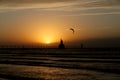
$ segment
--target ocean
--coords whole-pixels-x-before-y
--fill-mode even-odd
[[[118,49],[89,49],[85,48],[87,49],[0,49],[0,80],[120,80],[120,50]]]

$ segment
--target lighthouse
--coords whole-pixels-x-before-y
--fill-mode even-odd
[[[62,38],[60,41],[59,47],[58,45],[59,49],[65,49],[65,48]]]

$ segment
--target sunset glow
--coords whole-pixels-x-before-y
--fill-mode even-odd
[[[0,0],[0,80],[120,80],[120,0]]]
[[[48,44],[49,44],[55,41],[52,41],[52,38],[47,36],[45,38],[44,36],[43,43]]]
[[[21,0],[23,1],[15,0],[10,1],[8,0],[3,0],[1,1],[0,2],[0,44],[9,44],[18,43],[22,44],[25,43],[29,44],[38,43],[46,44],[55,43],[59,44],[59,40],[62,38],[65,42],[70,42],[74,45],[80,45],[80,43],[84,41],[88,41],[90,44],[89,40],[97,41],[96,43],[100,44],[98,43],[100,42],[95,39],[102,39],[104,40],[100,43],[104,42],[105,44],[107,43],[103,41],[106,40],[111,40],[113,41],[109,42],[112,46],[112,42],[118,42],[114,40],[116,40],[120,39],[120,30],[120,22],[119,24],[120,18],[120,1],[116,0],[109,0],[111,1],[103,0],[61,0],[63,1],[55,0],[26,0]],[[73,28],[75,29],[75,33],[73,35],[69,28]]]

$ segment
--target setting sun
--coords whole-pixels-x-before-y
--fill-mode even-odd
[[[47,44],[53,43],[54,41],[54,37],[51,35],[44,34],[42,37],[42,43]]]
[[[49,44],[52,42],[50,40],[45,40],[47,41],[44,43]]]

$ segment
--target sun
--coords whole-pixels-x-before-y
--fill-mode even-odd
[[[48,28],[45,28],[40,29],[41,31],[40,30],[37,36],[37,39],[36,39],[39,43],[44,44],[50,44],[51,45],[57,42],[58,37],[59,39],[58,33],[59,32],[55,29],[51,27],[50,28],[48,24],[48,27],[46,26],[44,26]]]
[[[52,42],[50,40],[45,40],[47,41],[44,43],[49,44]]]
[[[50,35],[49,37],[47,36],[43,38],[45,39],[42,41],[46,44],[48,44],[52,43],[52,37]]]

